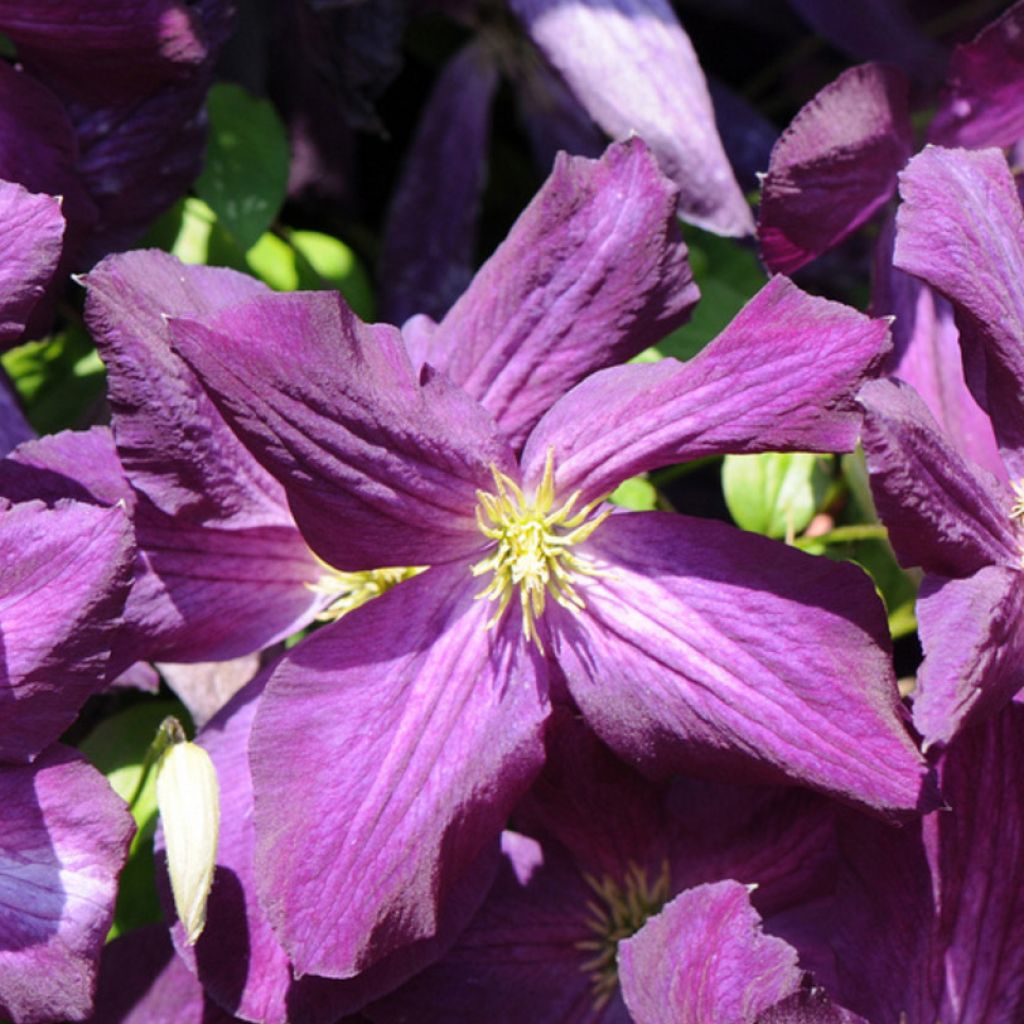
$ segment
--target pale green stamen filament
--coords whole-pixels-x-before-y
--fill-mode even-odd
[[[589,874],[583,877],[598,898],[586,902],[586,925],[595,937],[574,943],[576,948],[590,955],[580,968],[590,976],[594,1010],[600,1010],[611,999],[618,985],[617,960],[618,943],[634,935],[650,917],[660,912],[670,895],[670,875],[667,861],[653,882],[649,884],[646,872],[635,864],[630,864],[621,886],[608,876],[598,880]]]
[[[577,611],[585,605],[573,582],[576,575],[596,576],[599,571],[591,560],[569,549],[587,539],[609,514],[610,510],[591,517],[594,510],[605,499],[599,499],[574,512],[580,492],[574,492],[559,508],[554,508],[553,453],[549,451],[543,478],[534,496],[528,499],[516,482],[492,467],[497,493],[477,492],[476,520],[481,533],[497,543],[492,553],[471,568],[474,577],[493,572],[492,580],[477,597],[498,602],[497,608],[487,627],[495,627],[506,611],[514,590],[518,587],[524,635],[544,651],[535,622],[543,614],[547,597],[571,611]]]
[[[384,593],[396,585],[426,570],[427,566],[403,567],[390,567],[373,570],[349,572],[337,570],[318,559],[326,570],[317,582],[306,585],[314,592],[331,598],[330,603],[315,617],[319,621],[332,621],[338,619]]]
[[[1013,491],[1015,499],[1009,513],[1011,519],[1019,526],[1024,528],[1024,479],[1011,482],[1011,487]],[[1020,566],[1024,569],[1024,542],[1019,544],[1021,552],[1020,559]]]

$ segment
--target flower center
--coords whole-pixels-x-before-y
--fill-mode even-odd
[[[574,579],[577,574],[593,576],[600,574],[591,560],[569,549],[587,539],[609,514],[609,510],[592,517],[593,510],[605,499],[599,499],[574,512],[580,492],[573,493],[560,507],[554,508],[553,452],[549,450],[542,480],[534,496],[529,499],[513,480],[492,466],[496,489],[494,493],[477,492],[476,520],[481,533],[496,543],[493,552],[470,568],[474,576],[493,573],[492,581],[476,596],[497,602],[498,606],[487,627],[494,627],[502,618],[514,592],[518,587],[524,637],[531,639],[543,654],[543,645],[537,632],[536,621],[543,613],[547,596],[574,613],[585,605],[575,587]]]
[[[351,572],[339,571],[319,559],[325,571],[320,580],[306,585],[313,591],[331,598],[330,602],[316,617],[317,621],[334,621],[381,595],[396,585],[426,570],[427,566],[401,567],[390,567],[373,570]]]
[[[634,935],[650,917],[660,912],[670,895],[670,874],[667,860],[652,883],[648,882],[646,870],[630,863],[621,885],[606,875],[600,881],[588,874],[583,877],[597,897],[586,902],[586,926],[594,937],[576,942],[575,947],[589,955],[580,968],[590,976],[594,1010],[600,1010],[610,1000],[618,985],[617,952],[619,942]]]

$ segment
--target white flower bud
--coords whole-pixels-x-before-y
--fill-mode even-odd
[[[157,803],[162,821],[168,868],[176,911],[184,927],[189,945],[197,941],[205,925],[207,901],[215,867],[220,819],[218,782],[214,765],[204,749],[191,742],[177,742],[168,747],[158,762],[156,784]]]

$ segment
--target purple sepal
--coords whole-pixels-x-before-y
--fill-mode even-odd
[[[1024,476],[1024,345],[1024,215],[1017,189],[1002,153],[991,149],[977,152],[929,147],[916,156],[899,178],[902,202],[897,215],[895,266],[924,280],[954,303],[961,335],[968,384],[981,406],[989,412],[1003,458],[1013,478]]]
[[[4,456],[13,448],[34,436],[34,432],[21,411],[12,386],[5,372],[0,372],[0,457]]]
[[[798,780],[841,798],[894,816],[935,804],[922,759],[907,734],[888,655],[888,637],[883,611],[868,577],[857,567],[808,556],[776,542],[718,523],[656,513],[622,513],[608,519],[584,546],[601,573],[579,589],[587,607],[577,616],[557,608],[556,653],[574,696],[590,725],[622,756],[649,772],[690,771],[754,781]]]
[[[904,76],[896,69],[870,64],[848,69],[803,107],[776,143],[763,184],[758,233],[763,259],[773,271],[791,274],[853,232],[894,194],[897,174],[911,154],[912,135],[907,104],[907,88]]]
[[[91,1011],[97,963],[113,915],[118,879],[135,828],[129,812],[104,779],[77,752],[55,745],[44,750],[30,766],[0,766],[0,939],[0,1013],[19,1024],[83,1018]]]
[[[484,184],[492,100],[498,84],[498,70],[489,47],[481,43],[470,43],[446,65],[421,116],[415,139],[406,156],[400,180],[394,191],[385,226],[379,267],[382,319],[399,325],[418,312],[440,319],[471,281],[478,209]]]
[[[853,397],[863,378],[874,372],[888,349],[888,324],[872,320],[846,306],[806,294],[782,276],[771,279],[709,346],[685,365],[668,358],[658,363],[611,368],[591,376],[553,406],[530,436],[523,455],[523,476],[530,487],[539,484],[549,449],[554,448],[557,489],[566,495],[581,488],[581,503],[609,494],[621,481],[647,470],[708,455],[769,451],[850,451],[857,438],[860,416]]]
[[[135,552],[131,527],[122,507],[106,509],[71,501],[49,510],[37,501],[0,508],[0,617],[0,632],[4,638],[0,680],[0,760],[27,760],[58,737],[72,721],[87,697],[102,690],[109,680],[111,647],[116,641]]]
[[[806,984],[799,991],[781,1001],[759,1015],[753,1024],[871,1024],[862,1017],[832,1002],[825,988]]]
[[[863,440],[874,500],[901,564],[952,577],[968,576],[988,564],[1015,564],[1019,558],[1018,540],[1009,514],[1013,504],[1011,491],[980,467],[967,463],[944,437],[921,400],[909,385],[889,380],[871,381],[862,388],[859,399],[865,410]]]
[[[511,6],[534,40],[599,126],[617,140],[637,133],[652,147],[664,172],[679,185],[679,213],[685,220],[724,235],[752,234],[752,217],[722,148],[706,83],[693,46],[666,0],[582,0],[574,4],[552,4],[544,0],[512,0]]]
[[[350,978],[411,943],[436,937],[444,904],[468,869],[497,838],[510,810],[538,770],[543,758],[541,727],[548,712],[545,662],[522,638],[519,615],[507,615],[497,628],[487,628],[490,606],[474,599],[479,583],[461,566],[429,569],[305,640],[285,655],[269,681],[254,724],[251,751],[255,795],[256,869],[261,901],[297,973]],[[327,898],[335,909],[328,918],[317,912]]]
[[[982,30],[974,40],[955,49],[948,69],[946,86],[938,109],[929,129],[929,142],[952,147],[980,148],[989,146],[1004,147],[1016,144],[1024,135],[1024,4],[1019,2]]]
[[[699,298],[674,212],[675,189],[659,170],[645,143],[637,139],[609,147],[600,161],[560,155],[547,182],[430,338],[422,360],[441,370],[488,410],[516,448],[550,404],[589,373],[636,355],[685,321]]]
[[[619,943],[619,973],[624,999],[636,1024],[705,1024],[709,1021],[747,1021],[797,990],[801,979],[796,950],[782,940],[763,934],[760,917],[750,904],[749,889],[736,881],[724,881],[697,887],[675,897],[633,937]]]

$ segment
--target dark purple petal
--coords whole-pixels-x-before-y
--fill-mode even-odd
[[[925,578],[917,606],[920,635],[925,654],[914,696],[914,723],[927,743],[945,743],[964,728],[997,712],[1024,684],[1024,577],[1019,566],[988,566],[966,579]]]
[[[130,814],[103,777],[72,750],[54,745],[41,753],[29,767],[0,766],[0,940],[0,1013],[18,1023],[83,1018],[91,1009],[97,961],[113,916],[118,876],[126,858],[134,828]]]
[[[221,1010],[213,1000],[206,996],[198,980],[190,973],[183,960],[175,954],[166,926],[155,924],[131,931],[105,947],[100,963],[94,1012],[86,1024],[230,1024],[238,1019]]]
[[[705,1024],[709,1021],[734,1022],[748,1021],[797,989],[801,978],[796,951],[782,940],[763,934],[759,915],[751,908],[749,890],[738,882],[724,881],[692,889],[677,896],[635,935],[619,944],[619,973],[625,1001],[636,1024]]]
[[[34,436],[34,432],[22,413],[15,397],[13,388],[5,372],[0,374],[0,456],[6,455],[11,449]]]
[[[61,252],[64,224],[59,201],[51,196],[31,194],[19,185],[0,181],[0,214],[5,228],[0,245],[0,343],[12,341],[21,335],[32,311],[44,294],[54,275]]]
[[[879,240],[873,285],[872,314],[893,316],[893,350],[888,365],[889,373],[912,384],[949,440],[961,454],[982,466],[998,478],[1005,480],[1006,470],[999,455],[991,421],[978,405],[967,386],[963,371],[958,332],[950,304],[921,281],[891,266],[894,231],[888,229]]]
[[[623,361],[654,343],[687,319],[698,297],[674,212],[674,190],[640,139],[610,147],[600,161],[560,156],[548,181],[431,337],[424,361],[442,370],[489,411],[517,448],[544,410],[592,370]]]
[[[602,573],[579,588],[587,607],[576,617],[559,609],[556,654],[588,723],[621,755],[646,770],[716,772],[756,781],[796,780],[886,813],[904,811],[931,800],[922,790],[925,766],[905,730],[887,651],[888,639],[883,612],[868,577],[856,567],[808,556],[776,542],[718,523],[653,513],[623,513],[604,522],[582,548]]]
[[[3,643],[3,661],[0,667],[0,760],[25,760],[56,739],[74,718],[87,697],[103,689],[108,681],[108,663],[126,594],[134,552],[131,531],[122,507],[107,509],[71,502],[50,510],[37,503],[16,504],[0,513],[0,626]]]
[[[948,298],[957,310],[969,386],[990,416],[1011,476],[1024,476],[1024,400],[1024,218],[1020,198],[1002,153],[992,150],[973,152],[929,147],[915,158],[899,178],[903,202],[898,212],[895,265],[918,276]]]
[[[444,69],[420,118],[416,137],[406,156],[401,177],[394,191],[385,227],[379,270],[383,319],[399,324],[418,312],[440,319],[471,281],[478,209],[484,184],[492,101],[500,76],[489,47],[477,42],[461,50]]]
[[[929,128],[929,141],[943,145],[971,148],[1011,146],[1024,136],[1024,4],[1017,3],[996,20],[984,28],[972,42],[956,47],[947,74],[947,84],[938,110]]]
[[[480,547],[482,537],[473,518],[477,490],[494,487],[490,467],[514,473],[511,453],[488,416],[465,394],[440,375],[427,374],[417,383],[398,330],[387,325],[363,325],[336,294],[307,292],[273,296],[231,309],[204,321],[171,320],[174,343],[196,369],[215,401],[258,458],[285,483],[292,511],[310,546],[335,568],[350,570],[436,563],[469,554]]]
[[[714,105],[716,119],[724,147],[741,186],[747,192],[756,191],[759,187],[758,175],[768,166],[772,149],[779,136],[779,130],[751,102],[725,84],[712,78],[709,82],[710,92]]]
[[[186,266],[164,252],[147,251],[108,257],[83,279],[88,289],[85,317],[108,369],[108,388],[119,455],[134,484],[168,515],[185,514],[192,520],[231,528],[289,524],[282,488],[259,466],[226,425],[188,366],[171,350],[165,316],[204,315],[267,293],[266,287],[250,277],[229,270]]]
[[[689,38],[665,0],[584,0],[571,4],[552,4],[542,0],[512,0],[511,6],[550,62],[561,74],[595,121],[613,138],[621,139],[636,133],[649,143],[664,171],[680,186],[679,208],[682,218],[723,235],[752,234],[751,212],[735,180],[719,139],[706,82]]]
[[[966,576],[989,564],[1014,565],[1020,558],[1017,535],[1009,514],[1013,504],[1013,494],[981,468],[965,462],[942,435],[919,397],[910,387],[897,381],[870,381],[861,391],[860,400],[865,410],[863,440],[875,503],[901,563],[948,576]]]
[[[825,989],[814,986],[805,988],[781,1001],[759,1015],[753,1024],[870,1024],[863,1018],[831,1002]]]
[[[556,404],[532,433],[523,456],[524,480],[534,487],[540,481],[549,449],[553,449],[558,491],[567,495],[579,487],[583,503],[611,492],[624,479],[652,468],[713,454],[787,450],[826,451],[851,450],[856,440],[860,417],[853,397],[863,377],[875,369],[887,348],[888,328],[884,321],[870,319],[846,306],[807,295],[782,276],[772,279],[701,354],[683,365],[669,358],[653,364],[612,368],[591,376]]]
[[[393,951],[436,934],[440,904],[497,833],[542,761],[541,725],[547,713],[545,669],[537,653],[522,640],[519,615],[508,615],[498,630],[488,630],[489,603],[472,600],[480,584],[461,566],[428,570],[317,633],[289,652],[270,680],[254,725],[251,753],[256,798],[257,870],[262,902],[297,972],[339,977],[355,976]],[[327,899],[334,909],[330,917],[318,912]]]
[[[900,71],[871,64],[848,69],[803,107],[775,145],[763,187],[758,229],[763,258],[772,271],[792,273],[853,232],[894,194],[897,173],[910,156],[912,138],[907,105],[906,82]]]

